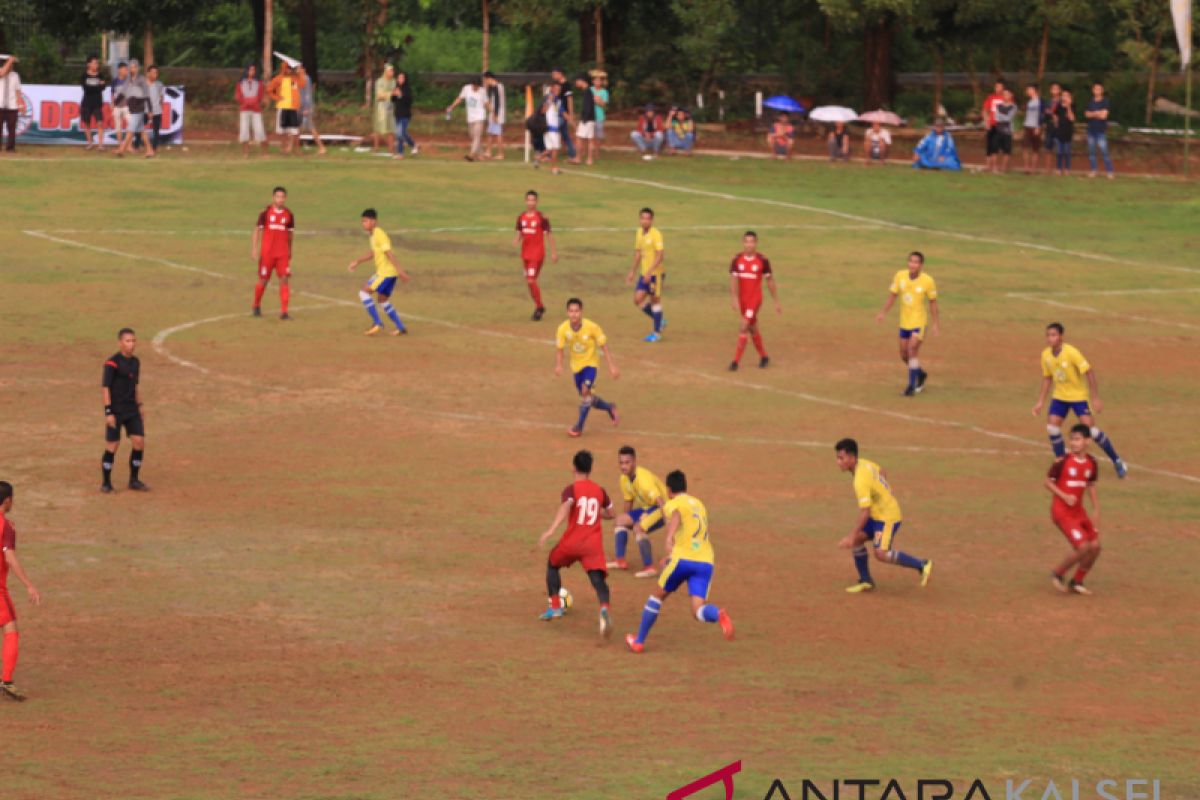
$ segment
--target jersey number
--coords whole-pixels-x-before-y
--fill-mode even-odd
[[[586,497],[578,499],[577,504],[578,510],[576,522],[577,525],[593,525],[597,523],[599,512],[599,501],[595,498]]]

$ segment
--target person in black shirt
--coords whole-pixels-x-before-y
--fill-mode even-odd
[[[408,131],[412,115],[413,91],[406,72],[401,70],[396,73],[396,85],[392,93],[393,114],[396,124],[396,130],[395,141],[396,151],[393,157],[401,160],[404,156],[404,147],[407,142],[414,156],[420,151]]]
[[[1075,113],[1074,113],[1072,96],[1070,92],[1064,89],[1058,104],[1054,109],[1055,129],[1056,175],[1063,176],[1069,173],[1071,165],[1071,145],[1074,132]]]
[[[81,80],[82,96],[80,107],[80,127],[84,129],[87,140],[86,150],[97,149],[103,151],[104,141],[103,92],[107,84],[100,71],[99,58],[93,55],[88,58],[84,75]],[[93,132],[96,132],[96,140],[93,144]]]
[[[574,119],[574,96],[570,85],[566,80],[564,70],[560,67],[556,67],[552,70],[551,77],[553,82],[558,84],[560,88],[558,99],[560,110],[561,124],[560,122],[562,144],[565,149],[569,159],[576,159],[576,149],[570,133],[570,126]]]
[[[572,164],[579,164],[586,152],[586,163],[592,166],[595,153],[596,108],[595,97],[590,88],[587,75],[581,75],[576,78],[575,85],[580,100],[576,136],[579,142],[578,155],[570,160]]]
[[[105,420],[105,437],[106,445],[102,463],[103,482],[100,491],[110,494],[113,490],[111,478],[115,456],[119,446],[121,429],[125,429],[131,444],[129,489],[145,492],[149,488],[138,479],[144,451],[144,427],[139,390],[140,362],[134,354],[137,342],[135,332],[129,328],[124,328],[118,333],[119,351],[105,361],[102,380]]]

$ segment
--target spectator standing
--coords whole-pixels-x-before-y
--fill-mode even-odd
[[[885,163],[892,141],[889,131],[876,120],[864,135],[864,142],[863,151],[865,164],[869,166],[873,163]]]
[[[235,96],[239,110],[239,141],[242,146],[244,157],[248,158],[251,137],[257,143],[261,143],[264,154],[269,151],[262,115],[262,107],[264,95],[264,87],[261,81],[257,79],[257,66],[249,63],[235,89]]]
[[[482,140],[488,115],[486,92],[478,79],[472,78],[471,82],[463,86],[459,95],[446,110],[447,118],[451,115],[454,109],[461,103],[465,104],[467,126],[470,139],[470,149],[464,159],[473,162],[482,157]]]
[[[830,160],[834,162],[841,160],[849,163],[850,155],[850,136],[844,122],[837,122],[829,133],[827,138]]]
[[[153,158],[155,154],[146,132],[146,118],[149,105],[149,85],[145,75],[141,74],[139,62],[135,59],[131,59],[129,63],[129,78],[126,88],[129,116],[130,143],[136,147],[138,139],[145,150],[145,158]]]
[[[1044,131],[1043,146],[1046,161],[1045,169],[1049,174],[1056,159],[1057,152],[1056,141],[1056,131],[1057,109],[1061,102],[1062,89],[1059,83],[1055,82],[1050,85],[1050,97],[1049,102],[1043,104],[1042,114]]]
[[[594,161],[595,145],[595,122],[596,112],[595,97],[588,84],[588,79],[586,75],[581,75],[576,78],[575,85],[579,100],[579,113],[576,136],[579,141],[578,155],[570,161],[574,164],[579,164],[582,156],[586,153],[586,165],[592,165]]]
[[[767,134],[767,144],[776,160],[790,159],[795,142],[795,129],[787,112],[780,112],[776,118]]]
[[[1024,113],[1023,128],[1023,154],[1024,170],[1028,175],[1036,171],[1042,143],[1041,122],[1043,107],[1043,103],[1037,83],[1029,83],[1026,88],[1026,96],[1027,100]]]
[[[159,70],[157,66],[152,65],[147,68],[148,109],[147,113],[152,133],[153,149],[156,153],[160,146],[163,115],[163,107],[165,96],[165,86],[159,79]]]
[[[309,133],[312,137],[319,155],[324,155],[326,150],[315,122],[315,83],[308,75],[305,68],[302,64],[297,66],[296,71],[299,88],[300,105],[299,109],[300,119],[300,134]]]
[[[631,138],[637,147],[644,160],[651,160],[657,156],[664,142],[664,124],[661,115],[657,114],[653,105],[647,105],[639,117],[636,130],[631,133]]]
[[[1017,108],[1013,94],[1008,88],[1002,94],[1002,101],[994,105],[994,118],[995,122],[997,154],[993,161],[995,173],[1003,173],[1007,172],[1013,145],[1013,137],[1012,122],[1017,112]]]
[[[596,116],[594,150],[596,155],[599,155],[600,145],[604,138],[604,124],[610,97],[609,91],[606,87],[606,74],[601,71],[595,71],[592,75],[592,83],[591,92],[595,100]]]
[[[390,152],[393,146],[393,137],[395,130],[394,112],[392,103],[393,93],[396,85],[394,65],[385,63],[380,77],[374,83],[374,110],[373,121],[372,150],[378,149],[380,137],[384,138],[386,149]]]
[[[396,151],[394,158],[403,160],[404,154],[404,147],[406,143],[411,147],[413,156],[419,152],[417,145],[408,132],[412,114],[413,91],[406,72],[398,71],[396,75],[396,86],[394,90],[392,99],[394,116],[396,123],[396,131],[395,135]]]
[[[486,106],[487,115],[486,134],[486,146],[483,156],[486,159],[504,160],[503,137],[503,127],[506,121],[506,94],[504,86],[490,70],[484,74],[484,83],[487,97]]]
[[[560,105],[560,115],[562,123],[561,137],[563,146],[569,159],[576,159],[577,154],[575,145],[570,134],[570,126],[575,120],[574,96],[570,85],[566,80],[564,70],[560,67],[555,67],[552,71],[552,80],[559,85],[558,101]]]
[[[666,123],[667,142],[670,154],[682,153],[691,157],[695,139],[695,122],[686,108],[671,108]]]
[[[1101,154],[1106,170],[1108,179],[1114,179],[1114,168],[1110,158],[1106,134],[1110,110],[1110,106],[1103,84],[1097,80],[1092,86],[1092,98],[1085,109],[1088,153],[1090,165],[1089,178],[1095,178],[1097,174],[1097,150]]]
[[[127,62],[119,62],[116,76],[112,81],[111,92],[111,102],[113,113],[114,127],[117,143],[116,155],[121,158],[129,148],[131,136],[130,129],[130,114],[128,104],[129,70]]]
[[[286,62],[281,65],[280,71],[266,87],[267,96],[275,103],[277,115],[277,133],[281,138],[281,149],[286,154],[299,154],[295,145],[299,130],[299,85],[291,67]]]
[[[995,111],[996,106],[1004,102],[1004,93],[1006,86],[1003,80],[997,79],[994,85],[994,90],[985,100],[982,107],[982,116],[986,129],[986,170],[994,172],[999,151],[999,136]]]
[[[22,104],[20,75],[15,68],[16,56],[10,56],[0,67],[0,138],[4,135],[7,129],[7,139],[4,149],[8,152],[15,152],[18,118]]]
[[[107,83],[100,71],[99,58],[91,54],[87,60],[84,73],[81,80],[82,96],[80,106],[80,127],[84,131],[87,143],[84,150],[96,149],[103,151],[104,141],[103,92]]]
[[[1063,177],[1069,173],[1071,164],[1071,148],[1074,131],[1075,114],[1073,106],[1073,99],[1071,93],[1064,89],[1061,94],[1059,102],[1055,108],[1055,152],[1056,174]]]

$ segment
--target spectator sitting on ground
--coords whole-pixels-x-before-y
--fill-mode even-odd
[[[662,116],[656,113],[653,105],[647,105],[638,119],[637,129],[631,133],[631,138],[642,155],[644,160],[650,160],[657,156],[662,147],[664,139],[664,124]]]
[[[923,137],[914,150],[913,159],[913,168],[957,171],[962,169],[952,135],[946,130],[944,121],[940,118],[934,122],[934,128]]]
[[[670,155],[681,153],[691,157],[695,139],[695,122],[686,108],[677,107],[671,109],[666,120],[667,132],[667,141]]]
[[[864,141],[863,150],[865,163],[869,166],[873,163],[885,163],[892,141],[889,131],[876,120],[864,135]]]
[[[261,81],[257,79],[257,69],[255,64],[248,64],[242,78],[236,86],[235,95],[239,110],[239,142],[241,143],[244,157],[249,158],[250,140],[260,143],[265,154],[269,149],[262,117],[262,106],[264,95],[264,87]]]
[[[834,162],[841,160],[848,163],[850,158],[850,137],[844,122],[837,122],[827,137],[830,160]]]
[[[773,123],[766,137],[768,146],[775,159],[790,159],[795,142],[795,129],[786,112],[781,112]]]

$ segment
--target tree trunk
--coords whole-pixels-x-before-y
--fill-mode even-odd
[[[265,4],[265,0],[251,0],[250,3],[252,12],[255,40],[254,42],[255,46],[254,53],[263,53]],[[268,65],[264,63],[263,67],[266,68]]]
[[[1160,28],[1156,35],[1151,62],[1146,101],[1145,116],[1145,125],[1149,126],[1152,121],[1154,98],[1161,47],[1164,36],[1164,31]]]
[[[933,112],[935,119],[941,114],[944,79],[944,57],[940,47],[935,50],[934,59],[934,85]]]
[[[378,30],[386,24],[388,11],[388,0],[366,0],[366,26],[362,65],[364,81],[364,102],[369,108],[373,100],[373,82],[376,70],[376,48],[375,41]]]
[[[488,71],[490,67],[490,23],[489,0],[482,0],[482,71]]]
[[[273,10],[274,0],[263,0],[263,38],[262,43],[263,65],[262,75],[264,80],[270,80],[272,71],[273,61],[272,51],[273,47]]]
[[[298,7],[300,44],[301,52],[300,56],[310,79],[315,87],[319,82],[317,46],[318,39],[317,20],[317,14],[315,0],[300,0]]]
[[[603,20],[603,6],[598,2],[594,9],[595,43],[595,59],[597,67],[601,69],[604,67]]]
[[[1036,77],[1036,82],[1040,83],[1044,78],[1048,53],[1048,49],[1050,29],[1050,22],[1048,17],[1044,21],[1039,53]]]
[[[585,64],[596,62],[597,57],[595,50],[596,45],[595,24],[595,16],[591,8],[583,8],[578,11],[577,20],[580,50],[580,63]],[[571,80],[573,76],[569,75],[567,79]]]
[[[147,21],[144,29],[143,52],[142,64],[147,68],[155,63],[154,52],[154,38],[153,34],[152,23]]]
[[[866,108],[872,109],[891,105],[894,95],[894,66],[892,56],[892,47],[896,30],[896,16],[890,12],[885,12],[879,19],[867,25],[864,38],[865,70],[864,100]]]

